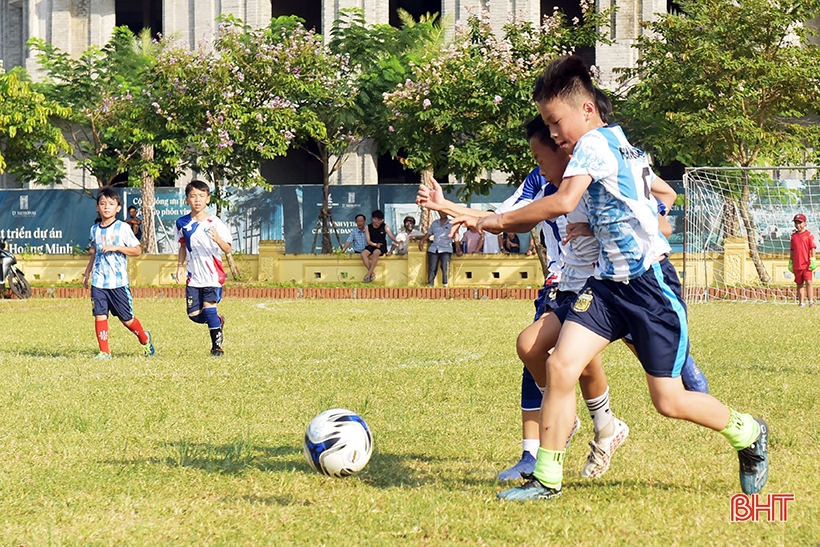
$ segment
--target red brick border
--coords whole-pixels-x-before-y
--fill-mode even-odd
[[[453,299],[461,300],[479,299],[500,299],[533,300],[537,297],[538,289],[534,288],[452,288],[410,287],[400,288],[378,287],[346,287],[334,288],[312,287],[263,288],[257,287],[227,287],[224,295],[229,298],[274,299]],[[32,298],[63,298],[86,299],[90,298],[90,291],[79,287],[32,287]],[[184,287],[149,288],[137,288],[131,287],[133,298],[184,298]]]

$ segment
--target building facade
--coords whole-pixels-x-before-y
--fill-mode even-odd
[[[579,0],[232,0],[0,0],[0,60],[5,68],[24,66],[36,78],[39,73],[36,60],[25,48],[27,40],[34,37],[41,38],[73,56],[78,56],[90,46],[106,44],[116,25],[126,25],[134,31],[149,27],[154,35],[177,36],[192,44],[214,38],[216,17],[232,14],[255,28],[266,25],[271,17],[294,14],[303,18],[307,26],[321,33],[327,33],[343,8],[362,8],[369,24],[399,24],[397,10],[401,7],[417,18],[426,13],[439,13],[452,30],[456,22],[481,9],[488,10],[494,27],[500,29],[510,19],[537,22],[557,8],[564,11],[570,19],[580,15]],[[601,8],[617,7],[609,31],[614,44],[596,48],[590,60],[599,68],[603,85],[612,88],[615,84],[614,67],[633,66],[637,52],[631,47],[642,29],[640,23],[674,7],[672,0],[596,0]],[[380,182],[409,182],[413,175],[406,173],[390,158],[376,156],[371,147],[363,146],[347,160],[332,182],[336,184],[376,184]],[[322,180],[308,155],[296,153],[261,170],[272,183],[290,182],[302,184]],[[69,164],[69,176],[64,186],[96,185],[81,170]],[[9,175],[1,175],[1,188],[21,187]]]

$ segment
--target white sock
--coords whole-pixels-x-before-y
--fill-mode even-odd
[[[613,418],[612,412],[610,406],[609,389],[608,387],[604,394],[593,399],[585,400],[585,402],[592,418],[594,430],[596,434],[602,431],[608,425],[612,422]]]
[[[539,439],[523,439],[522,444],[523,450],[530,453],[533,457],[537,457],[537,453],[540,445]]]

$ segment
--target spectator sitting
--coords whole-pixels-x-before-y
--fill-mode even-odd
[[[404,224],[403,229],[396,234],[396,243],[393,244],[389,253],[394,253],[398,255],[404,255],[408,253],[409,242],[415,240],[420,240],[424,235],[419,231],[415,229],[416,222],[414,217],[410,216],[405,216],[403,224]]]
[[[365,265],[368,269],[368,272],[364,279],[365,282],[372,282],[375,278],[375,269],[378,263],[380,256],[392,254],[387,249],[387,236],[394,242],[398,242],[384,221],[384,213],[379,209],[372,211],[372,223],[368,225],[366,233],[367,245],[361,254],[362,260]]]
[[[502,237],[502,251],[506,254],[516,254],[520,253],[520,241],[517,234],[513,233],[503,232]]]
[[[361,253],[365,248],[367,244],[365,224],[366,222],[366,217],[362,214],[358,214],[355,218],[356,227],[350,233],[346,241],[341,249],[341,252],[346,252],[349,247],[352,247],[352,251],[355,253]]]
[[[141,240],[142,234],[142,229],[141,227],[142,221],[137,214],[137,208],[133,205],[128,207],[127,211],[128,213],[128,217],[125,221],[131,228],[135,236],[139,240]]]

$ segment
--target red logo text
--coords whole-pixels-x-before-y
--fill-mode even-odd
[[[776,493],[778,494],[769,494],[762,498],[759,494],[748,495],[742,494],[732,495],[730,509],[730,522],[741,522],[750,521],[757,522],[762,520],[767,522],[778,521],[785,522],[788,518],[788,503],[795,500],[795,494]]]

